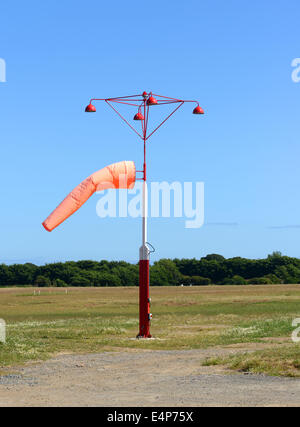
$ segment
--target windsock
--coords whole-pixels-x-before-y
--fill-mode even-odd
[[[42,224],[46,230],[50,232],[63,222],[81,207],[91,196],[94,192],[109,189],[116,189],[125,188],[130,189],[134,187],[136,178],[136,169],[133,161],[122,161],[108,166],[92,174],[77,186],[57,207]]]

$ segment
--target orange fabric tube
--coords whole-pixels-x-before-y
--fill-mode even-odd
[[[42,224],[46,230],[50,232],[64,221],[81,207],[91,196],[94,192],[109,189],[113,189],[126,188],[130,189],[134,187],[136,176],[136,169],[133,161],[122,161],[108,166],[92,174],[77,186],[57,207]]]

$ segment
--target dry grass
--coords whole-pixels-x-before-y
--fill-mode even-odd
[[[262,372],[271,372],[265,367],[271,365],[276,353],[274,345],[280,349],[284,341],[290,342],[294,360],[298,361],[299,346],[291,344],[292,319],[300,316],[300,285],[258,286],[158,287],[151,289],[153,319],[151,329],[157,340],[133,340],[138,331],[138,289],[130,287],[126,288],[69,288],[67,294],[65,288],[40,288],[41,295],[33,295],[34,288],[23,288],[0,289],[0,315],[7,323],[7,343],[0,346],[0,366],[16,364],[29,360],[42,359],[59,352],[98,352],[108,348],[181,349],[204,348],[211,346],[225,346],[243,343],[264,343],[267,349],[271,344],[273,353],[268,353],[265,364],[260,364],[256,369]],[[276,363],[282,361],[282,369],[276,369],[277,373],[290,375],[290,369],[283,363],[286,353],[282,351],[282,356],[278,356]],[[230,363],[230,368],[241,369],[239,364]],[[295,374],[299,367],[294,363]]]

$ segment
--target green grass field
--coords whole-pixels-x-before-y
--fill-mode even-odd
[[[41,360],[59,353],[82,353],[131,348],[154,349],[194,349],[215,346],[223,347],[251,343],[264,343],[264,349],[254,353],[238,355],[232,357],[207,360],[206,364],[222,364],[232,369],[253,372],[260,372],[276,375],[300,376],[300,344],[292,343],[291,336],[293,329],[292,320],[300,316],[300,285],[269,285],[263,286],[155,287],[151,289],[153,319],[151,331],[156,340],[134,340],[138,330],[138,289],[130,287],[126,288],[69,288],[67,292],[64,288],[40,288],[41,295],[33,295],[34,288],[20,288],[0,289],[0,317],[7,322],[7,344],[0,344],[0,367],[11,366],[30,360]]]

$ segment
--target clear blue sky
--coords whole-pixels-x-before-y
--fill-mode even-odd
[[[0,56],[7,62],[7,83],[0,83],[1,180],[0,241],[0,262],[46,262],[75,259],[122,259],[137,262],[140,239],[140,219],[99,219],[95,211],[98,195],[93,196],[84,207],[54,232],[48,234],[40,224],[74,186],[91,173],[113,162],[129,159],[141,166],[142,152],[138,140],[107,107],[98,105],[98,115],[84,114],[83,109],[91,97],[119,96],[151,90],[169,96],[198,99],[207,114],[203,117],[192,116],[190,106],[183,107],[169,123],[152,138],[148,148],[149,156],[148,177],[150,181],[205,181],[205,226],[197,230],[184,228],[183,219],[151,219],[149,241],[158,249],[153,260],[163,257],[201,257],[209,253],[260,258],[277,249],[288,255],[300,257],[300,203],[299,192],[300,84],[293,83],[291,61],[300,55],[300,0],[255,0],[250,2],[211,0],[131,2],[33,1],[7,1],[1,5],[0,22]]]

